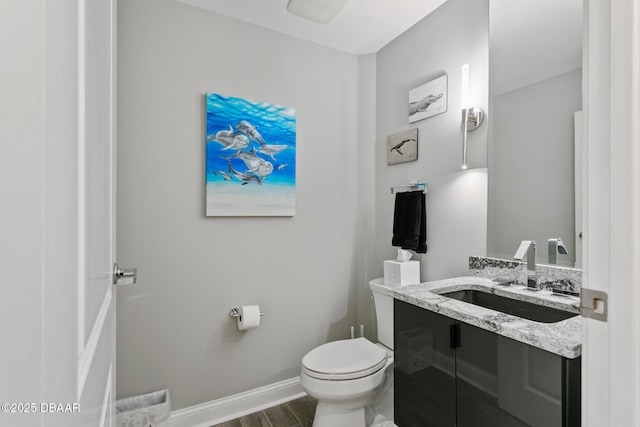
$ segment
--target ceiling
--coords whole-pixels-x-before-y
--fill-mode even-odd
[[[183,3],[253,24],[301,39],[357,55],[376,52],[445,2],[447,0],[352,0],[335,20],[328,24],[319,24],[305,20],[286,11],[288,0],[176,0]]]
[[[490,86],[492,95],[496,95],[573,70],[582,66],[583,11],[583,0],[491,0],[489,9],[490,31]]]

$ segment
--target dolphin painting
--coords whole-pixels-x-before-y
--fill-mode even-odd
[[[266,144],[261,135],[257,130],[257,127],[255,127],[248,122],[242,119],[237,125],[237,130],[245,134],[253,141],[257,141],[261,145]]]
[[[227,150],[232,149],[241,150],[246,148],[249,146],[250,142],[248,137],[242,134],[236,133],[231,144],[224,147],[222,150]]]
[[[219,171],[211,170],[211,172],[215,175],[216,175],[220,174],[224,179],[225,180],[229,180],[229,181],[233,179],[231,175],[228,173],[224,171]]]
[[[285,163],[286,164],[280,164],[277,168],[278,171],[282,170],[289,165]]]
[[[219,143],[227,148],[234,144],[234,141],[238,133],[234,131],[232,127],[229,124],[229,130],[223,130],[219,131],[214,135],[210,135],[207,139],[207,141],[214,141]]]
[[[435,103],[443,97],[443,93],[436,95],[431,95],[427,96],[419,101],[409,103],[409,114],[410,116],[419,112],[425,112],[431,104]]]
[[[243,151],[239,151],[232,155],[227,157],[220,156],[224,159],[229,161],[232,158],[238,158],[244,162],[247,168],[247,172],[250,172],[262,178],[262,179],[273,172],[273,164],[261,158],[255,154],[256,152],[253,147],[250,152]]]
[[[411,141],[416,141],[416,139],[412,139],[414,138],[410,139],[407,139],[400,142],[390,149],[390,152],[396,151],[401,155],[403,155],[402,149],[406,143],[410,142]]]
[[[251,183],[256,183],[262,185],[262,179],[257,176],[253,174],[244,173],[236,171],[232,166],[230,161],[228,164],[228,172],[234,176],[243,183],[240,185],[245,185]]]
[[[274,161],[276,160],[274,156],[274,155],[279,153],[288,148],[289,148],[289,145],[264,144],[260,146],[260,147],[257,151],[257,152],[270,156]]]

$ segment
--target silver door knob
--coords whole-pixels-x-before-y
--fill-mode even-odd
[[[136,283],[137,275],[137,268],[131,268],[121,269],[115,262],[113,272],[113,285],[128,285]]]

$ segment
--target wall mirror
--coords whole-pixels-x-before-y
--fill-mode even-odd
[[[569,254],[557,256],[557,265],[581,267],[581,212],[575,208],[582,203],[576,197],[581,197],[581,166],[574,161],[581,158],[581,123],[582,94],[583,0],[538,0],[534,2],[523,0],[490,0],[489,27],[489,90],[490,96],[488,165],[489,169],[488,231],[487,255],[511,260],[522,240],[535,240],[537,244],[537,263],[548,264],[548,239],[561,238]]]

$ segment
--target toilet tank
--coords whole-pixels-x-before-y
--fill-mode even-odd
[[[383,279],[377,279],[368,283],[373,294],[375,307],[378,336],[378,341],[390,349],[394,349],[394,336],[393,299],[390,295],[390,290],[383,285]]]

